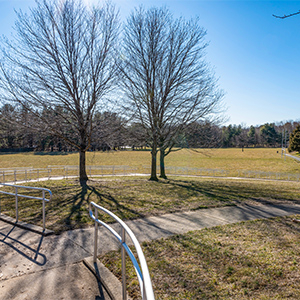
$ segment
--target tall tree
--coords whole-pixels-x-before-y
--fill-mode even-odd
[[[222,138],[222,131],[217,125],[206,120],[202,122],[194,122],[188,125],[184,130],[184,134],[186,139],[186,143],[185,147],[194,148],[218,148],[221,146]]]
[[[92,121],[96,107],[104,104],[104,97],[111,89],[114,83],[116,73],[114,49],[118,34],[118,17],[113,6],[108,3],[104,5],[91,8],[86,7],[81,0],[67,0],[63,1],[37,0],[35,8],[31,9],[28,15],[21,12],[17,13],[16,34],[14,41],[5,41],[6,46],[3,51],[4,60],[0,67],[1,71],[0,80],[4,100],[16,103],[31,111],[50,129],[61,138],[77,148],[80,154],[79,162],[80,168],[80,181],[84,182],[88,179],[85,167],[85,154],[90,146],[93,127]],[[61,122],[70,126],[77,137],[72,138],[64,132],[65,126],[57,126],[57,122],[53,122],[42,115],[45,110],[52,111]]]
[[[19,113],[14,106],[13,106],[9,104],[6,104],[1,107],[0,112],[0,148],[13,149],[16,144],[17,140],[17,136],[20,136],[19,131],[16,125],[13,121],[14,119],[19,117]]]
[[[95,112],[94,125],[93,141],[92,145],[95,150],[98,143],[100,149],[113,149],[115,150],[120,148],[120,146],[125,146],[125,130],[124,126],[125,120],[123,120],[118,114],[110,112],[101,112],[103,113]],[[99,141],[101,141],[101,145],[99,145]]]
[[[291,134],[289,140],[289,149],[288,147],[289,152],[295,151],[300,152],[300,126],[299,124]]]
[[[272,122],[272,124],[267,123],[263,125],[260,130],[262,138],[263,138],[264,144],[270,147],[275,147],[279,137],[278,133],[276,131],[275,126]]]
[[[247,134],[248,138],[248,144],[252,145],[253,146],[257,145],[256,144],[256,134],[255,127],[252,125],[251,125]]]
[[[150,180],[157,180],[156,170],[157,154],[160,150],[160,161],[161,177],[166,177],[164,163],[165,156],[169,154],[176,142],[176,138],[183,130],[187,124],[208,116],[213,113],[222,98],[223,94],[219,91],[215,80],[204,60],[205,50],[207,45],[204,40],[206,31],[198,25],[198,19],[186,21],[182,18],[174,19],[167,8],[153,8],[145,10],[141,7],[134,11],[128,19],[125,28],[123,46],[123,62],[120,67],[124,76],[123,87],[130,104],[129,107],[143,127],[147,137],[147,143],[151,148],[152,159]]]

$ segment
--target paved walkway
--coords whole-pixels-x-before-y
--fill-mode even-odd
[[[94,228],[88,228],[69,231],[57,236],[53,235],[45,237],[19,228],[0,221],[0,298],[4,300],[17,299],[56,299],[112,299],[106,292],[84,265],[82,260],[93,255],[93,242]],[[232,207],[205,209],[189,212],[169,214],[126,222],[136,235],[140,242],[156,239],[203,228],[249,220],[296,214],[300,214],[300,205],[286,205],[266,205],[244,205]],[[98,254],[117,249],[119,246],[105,228],[99,228],[99,245]],[[119,230],[117,225],[113,224],[114,229]]]

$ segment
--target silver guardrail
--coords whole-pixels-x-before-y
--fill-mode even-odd
[[[137,239],[129,227],[118,217],[110,211],[100,206],[93,202],[89,203],[89,215],[95,222],[94,245],[94,254],[93,258],[95,263],[97,259],[98,225],[102,225],[112,233],[117,239],[121,245],[122,274],[122,292],[123,300],[127,300],[126,285],[126,251],[133,264],[135,271],[137,275],[143,300],[155,300],[150,276],[148,268],[143,252],[139,243]],[[99,210],[106,213],[115,220],[121,225],[121,236],[110,226],[104,222],[98,219],[98,212]],[[136,250],[139,261],[139,263],[126,243],[126,232],[131,239]]]
[[[52,194],[51,190],[45,188],[33,187],[16,185],[1,183],[0,182],[0,187],[9,187],[14,188],[14,193],[1,190],[0,191],[1,194],[15,196],[15,200],[16,218],[16,222],[18,222],[19,215],[18,202],[19,197],[32,199],[41,200],[42,202],[42,206],[43,224],[43,228],[45,231],[45,202],[49,202],[52,198]],[[39,190],[42,192],[42,197],[38,197],[27,195],[21,194],[17,191],[20,189]],[[48,200],[45,196],[46,192],[48,192],[50,196]],[[0,204],[0,215],[1,213],[1,202]]]

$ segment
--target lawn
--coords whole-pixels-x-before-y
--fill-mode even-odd
[[[284,160],[281,156],[281,149],[267,148],[259,149],[245,148],[243,152],[240,148],[234,148],[230,149],[197,149],[194,151],[190,149],[183,149],[172,153],[166,157],[166,166],[202,168],[219,169],[227,170],[233,173],[239,170],[248,170],[270,172],[292,173],[294,174],[299,173],[300,162],[288,157]],[[8,154],[0,153],[0,164],[1,168],[25,167],[44,168],[50,165],[78,165],[79,157],[77,153],[22,153]],[[138,168],[138,172],[144,172],[145,168],[150,166],[150,151],[112,151],[108,152],[87,152],[87,165],[124,165]]]
[[[299,263],[300,255],[299,224],[292,222],[290,217],[252,221],[206,229],[143,244],[143,249],[152,275],[156,299],[300,299]],[[46,227],[59,233],[67,230],[89,226],[93,224],[88,215],[88,203],[93,201],[112,211],[123,220],[139,218],[167,213],[226,206],[249,203],[258,204],[300,203],[300,182],[235,180],[225,178],[171,177],[167,180],[152,183],[145,177],[105,177],[88,181],[87,186],[81,186],[77,180],[47,181],[27,184],[51,189],[53,196],[52,202],[46,204]],[[166,162],[168,166],[222,169],[231,171],[242,170],[255,170],[267,172],[276,172],[299,173],[299,162],[290,158],[282,159],[278,149],[247,149],[243,152],[239,149],[221,149],[192,151],[185,149],[171,154]],[[25,154],[0,154],[0,167],[45,167],[49,165],[77,165],[78,154],[46,154],[29,153]],[[141,170],[150,163],[150,153],[146,151],[105,152],[88,153],[86,162],[90,165],[125,165],[137,167]],[[19,219],[34,224],[42,225],[42,206],[40,201],[21,198],[19,205]],[[120,262],[118,254],[111,253],[100,258],[116,275],[120,277]],[[14,197],[0,196],[2,212],[14,217]],[[137,298],[137,280],[131,269],[129,273],[129,289],[132,297]],[[110,222],[106,215],[102,215],[103,221]]]
[[[88,181],[87,186],[81,186],[77,180],[50,181],[33,183],[29,185],[49,188],[53,193],[53,198],[51,202],[46,204],[46,227],[59,233],[66,230],[88,226],[93,224],[88,215],[88,203],[93,201],[112,211],[123,220],[141,218],[153,215],[214,207],[218,207],[248,203],[254,204],[281,203],[285,202],[294,203],[300,203],[300,182],[252,181],[219,179],[175,177],[157,182],[150,182],[146,178],[132,177],[119,177],[118,179],[108,178]],[[20,198],[19,203],[19,218],[24,221],[42,225],[42,206],[40,201]],[[15,217],[14,198],[0,195],[2,213]],[[110,221],[104,214],[104,221]],[[25,193],[27,192],[20,189],[19,192]]]
[[[144,242],[142,246],[148,265],[151,276],[156,299],[247,299],[300,299],[300,277],[299,273],[300,259],[300,241],[299,236],[300,224],[292,221],[292,217],[280,217],[271,219],[250,221],[195,231],[151,242]],[[117,276],[121,278],[121,261],[119,252],[112,252],[98,258]],[[134,299],[139,299],[139,286],[133,269],[128,259],[127,272],[127,280],[130,296]]]

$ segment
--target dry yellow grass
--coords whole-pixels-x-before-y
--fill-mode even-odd
[[[300,283],[299,279],[300,245],[299,236],[300,224],[292,222],[293,217],[300,218],[298,216],[249,221],[190,232],[182,235],[178,235],[165,239],[143,243],[143,250],[147,259],[156,299],[167,299],[171,300],[182,299],[259,299],[263,300],[270,299],[300,299]],[[112,252],[100,257],[100,260],[120,278],[121,274],[121,266],[120,253]],[[129,262],[127,268],[129,293],[133,299],[140,299],[140,294],[135,273]]]
[[[259,149],[247,148],[243,151],[234,147],[233,149],[200,149],[193,151],[189,149],[185,149],[171,153],[166,159],[166,166],[190,167],[199,168],[222,169],[230,171],[241,170],[254,170],[268,172],[295,173],[299,173],[300,167],[300,163],[293,159],[287,157],[285,161],[281,156],[280,149],[268,148]],[[15,154],[0,154],[0,168],[25,167],[45,168],[49,165],[77,165],[79,158],[78,153],[64,154],[38,153],[19,153]],[[109,152],[87,152],[87,165],[124,165],[137,167],[141,172],[144,166],[150,166],[150,161],[151,155],[149,151],[113,151]]]
[[[300,182],[255,181],[220,179],[175,177],[168,180],[162,180],[153,183],[146,178],[130,177],[109,178],[88,181],[87,185],[82,187],[77,180],[47,181],[31,183],[31,185],[49,188],[53,194],[52,202],[46,204],[46,227],[57,232],[83,227],[94,224],[88,215],[88,206],[91,200],[110,210],[124,220],[133,219],[176,212],[206,208],[228,206],[247,203],[254,204],[261,204],[300,203]],[[19,220],[38,225],[42,225],[42,217],[41,212],[42,206],[41,201],[24,198],[19,199]],[[0,193],[1,210],[5,214],[15,217],[15,206],[14,196],[9,197]],[[110,221],[110,219],[104,213],[103,217],[105,221]],[[42,196],[39,192],[31,193],[31,195]],[[19,192],[25,194],[25,190],[19,189]]]

